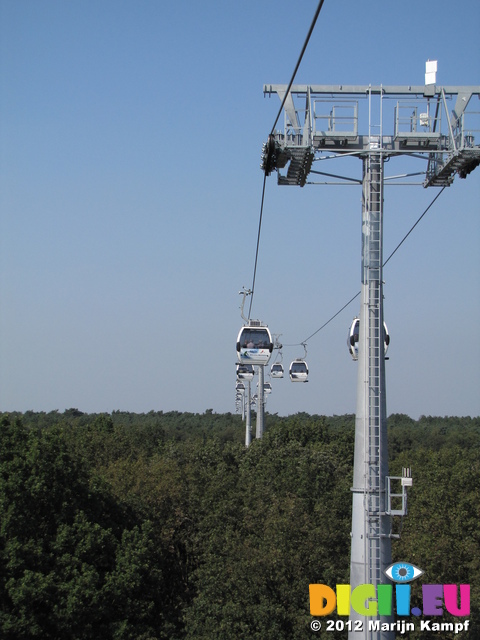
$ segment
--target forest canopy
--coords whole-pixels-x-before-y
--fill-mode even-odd
[[[301,413],[286,417],[267,414],[264,438],[244,447],[244,424],[237,414],[167,412],[87,414],[73,408],[63,411],[0,414],[0,635],[7,640],[33,639],[192,640],[293,640],[310,637],[309,583],[349,583],[349,568],[354,431],[354,415],[326,417]],[[388,418],[389,474],[400,475],[404,466],[412,468],[413,484],[408,496],[408,515],[395,525],[401,537],[393,542],[393,559],[409,561],[422,569],[429,583],[471,584],[470,630],[461,636],[473,640],[480,637],[480,499],[480,418],[425,417],[415,420],[398,413]],[[409,638],[438,640],[438,633],[414,631]],[[332,632],[325,637],[344,638],[346,632]],[[441,640],[455,637],[447,631]],[[413,585],[411,602],[418,595]]]

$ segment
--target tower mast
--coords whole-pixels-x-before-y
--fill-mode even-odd
[[[387,158],[412,155],[428,160],[423,187],[451,185],[456,174],[464,178],[480,164],[480,144],[467,125],[467,108],[472,96],[480,96],[480,86],[437,86],[431,76],[425,77],[425,86],[293,85],[287,95],[288,85],[264,85],[264,94],[277,94],[284,106],[284,131],[272,133],[263,148],[262,167],[266,174],[278,171],[278,184],[304,186],[310,173],[336,179],[336,182],[309,182],[309,184],[350,184],[359,180],[311,170],[316,155],[326,151],[336,157],[344,155],[355,156],[362,160],[363,171],[361,299],[352,509],[350,584],[352,590],[360,584],[378,585],[386,581],[384,571],[391,559],[392,516],[406,514],[405,490],[412,482],[409,472],[402,479],[388,476],[387,422],[383,316],[383,207],[384,163]],[[393,640],[395,633],[389,630],[371,630],[364,623],[361,631],[349,630],[351,640]],[[383,133],[383,99],[387,95],[394,107],[392,120],[395,129],[388,136]],[[359,102],[368,98],[368,134],[359,133]],[[373,98],[379,99],[379,121],[376,128],[372,125]],[[402,494],[391,493],[392,481],[402,480]],[[293,96],[304,101],[305,109],[296,109]],[[400,509],[393,509],[392,499],[402,498]],[[367,620],[352,610],[351,619]],[[453,111],[448,110],[448,100],[455,100]],[[379,622],[392,621],[382,617]]]

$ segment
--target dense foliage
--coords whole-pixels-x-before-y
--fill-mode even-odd
[[[354,416],[267,415],[265,436],[247,449],[243,446],[244,427],[238,415],[212,413],[199,414],[151,412],[139,415],[125,412],[91,415],[72,409],[63,412],[2,414],[0,424],[0,637],[10,640],[52,639],[173,640],[294,640],[313,637],[346,638],[346,632],[314,633],[310,630],[308,584],[317,582],[332,585],[349,582],[349,565],[354,428]],[[415,483],[409,494],[409,515],[395,527],[402,532],[392,551],[395,559],[410,561],[425,571],[429,583],[471,584],[470,630],[462,638],[480,638],[480,536],[479,532],[480,418],[421,418],[417,422],[402,414],[389,417],[390,474],[400,475],[403,466],[411,466]],[[438,640],[440,634],[416,631],[407,638]],[[446,631],[441,640],[454,637]]]

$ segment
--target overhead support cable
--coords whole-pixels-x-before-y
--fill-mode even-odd
[[[386,265],[408,237],[444,191],[446,187],[445,185],[438,194],[434,198],[414,224],[388,257],[383,263],[382,268]],[[299,346],[304,344],[322,330],[358,297],[361,292],[359,291],[331,317],[320,327],[309,336],[300,342],[292,344],[284,344],[284,346]]]
[[[309,30],[296,65],[289,84],[286,91],[276,118],[271,130],[270,135],[273,134],[286,100],[289,94],[292,85],[306,49],[309,41],[314,29],[317,20],[325,0],[320,0]]]
[[[363,151],[353,151],[350,152],[335,153],[331,155],[327,156],[322,156],[314,158],[313,162],[317,162],[322,161],[336,159],[342,159],[346,157],[360,157],[363,153]]]
[[[346,308],[359,296],[361,292],[359,291],[340,309],[329,319],[320,327],[316,331],[306,338],[301,342],[292,344],[285,344],[282,346],[290,347],[303,345],[307,342],[324,328],[332,321]]]
[[[394,175],[395,176],[385,176],[384,178],[384,182],[393,180],[402,179],[409,177],[412,177],[422,175],[426,175],[426,171],[422,171],[420,172],[410,173]],[[405,183],[401,183],[402,185]]]
[[[432,206],[439,197],[443,192],[447,186],[444,186],[441,190],[435,197],[422,214],[408,232],[390,255],[383,264],[383,268],[393,256],[407,238]]]
[[[351,182],[357,184],[362,184],[362,180],[360,179],[334,174],[323,172],[321,172],[316,170],[312,170],[309,172],[315,174],[340,179],[338,180],[343,180],[347,182]]]
[[[313,31],[324,2],[324,0],[320,0],[316,11],[298,59],[285,95],[283,99],[278,113],[270,133],[268,141],[264,146],[264,158],[262,166],[264,173],[264,178],[262,192],[258,231],[255,259],[248,318],[250,320],[255,288],[256,273],[258,261],[259,247],[265,195],[266,181],[266,177],[273,171],[275,164],[275,147],[272,136],[292,85]]]
[[[260,212],[258,229],[256,249],[252,284],[251,291],[250,303],[249,308],[248,317],[249,321],[251,317],[251,311],[253,302],[253,298],[255,287],[256,274],[258,261],[259,248],[261,229],[263,213],[264,203],[266,184],[267,173],[265,171],[264,175],[262,192]]]

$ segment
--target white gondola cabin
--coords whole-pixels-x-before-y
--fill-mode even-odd
[[[347,345],[351,356],[354,361],[358,360],[358,347],[359,337],[360,321],[357,316],[352,322],[347,340]],[[384,355],[387,355],[388,347],[390,342],[390,338],[387,326],[385,322],[383,323],[384,329]]]
[[[272,386],[270,382],[264,382],[263,389],[264,387],[264,394],[270,394],[272,391]],[[257,387],[258,389],[258,385],[257,383]]]
[[[249,381],[253,379],[254,375],[254,367],[250,364],[237,364],[237,370],[236,374],[238,380],[247,380]]]
[[[238,381],[236,384],[236,392],[241,394],[245,393],[245,384],[242,382]]]
[[[284,369],[282,364],[280,363],[273,363],[271,367],[270,374],[272,378],[283,378],[284,376]]]
[[[244,364],[264,365],[269,362],[273,348],[272,336],[269,329],[259,321],[250,321],[249,324],[242,327],[238,335],[236,344],[237,356],[240,362]]]
[[[358,352],[359,330],[359,326],[360,322],[358,317],[353,319],[353,320],[349,330],[349,334],[347,340],[347,345],[351,356],[354,361],[358,360]]]
[[[296,359],[291,363],[289,371],[290,379],[293,382],[308,382],[308,373],[309,373],[307,364],[304,360],[300,359]]]

